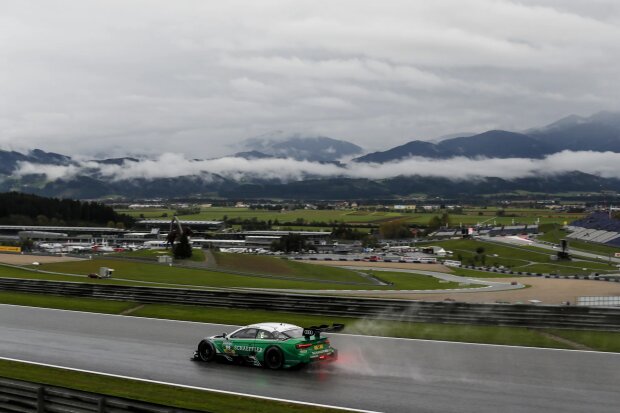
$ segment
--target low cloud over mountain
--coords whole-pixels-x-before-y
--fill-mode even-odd
[[[140,160],[127,160],[120,164],[91,161],[75,161],[69,165],[44,164],[20,161],[12,175],[17,178],[37,174],[46,176],[48,180],[62,179],[69,180],[79,176],[89,176],[114,181],[136,179],[149,179],[172,178],[182,176],[205,176],[218,175],[232,180],[263,179],[272,179],[284,182],[315,178],[340,177],[375,179],[386,179],[401,176],[418,176],[439,177],[457,180],[493,177],[508,179],[560,174],[576,170],[608,178],[620,178],[620,152],[564,151],[540,159],[520,158],[478,158],[456,157],[445,159],[436,159],[417,157],[386,163],[351,163],[340,165],[281,158],[249,159],[237,157],[228,157],[206,160],[187,159],[184,155],[168,153],[154,159]]]
[[[570,116],[547,126],[522,132],[490,131],[471,136],[447,139],[437,143],[414,141],[386,151],[367,155],[350,161],[345,160],[362,149],[350,143],[325,137],[273,134],[245,141],[247,151],[226,157],[209,159],[195,159],[179,153],[166,153],[150,158],[127,157],[98,160],[67,156],[36,150],[25,153],[0,151],[0,190],[18,190],[52,195],[75,194],[98,196],[117,194],[135,195],[152,191],[152,196],[215,193],[219,194],[268,193],[286,196],[291,186],[303,196],[303,185],[310,185],[315,195],[333,193],[334,182],[343,193],[348,193],[347,185],[353,185],[360,194],[365,187],[369,196],[379,193],[396,194],[414,184],[418,191],[462,190],[448,183],[458,182],[469,185],[495,179],[494,188],[500,191],[506,188],[533,188],[546,191],[596,190],[620,187],[620,114],[600,113],[589,117]],[[552,180],[554,185],[548,188],[540,187],[540,182]],[[399,186],[382,187],[388,182],[399,182]],[[444,188],[435,188],[429,182],[434,182]],[[477,191],[490,189],[480,187]]]

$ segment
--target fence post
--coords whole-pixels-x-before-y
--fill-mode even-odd
[[[106,408],[105,410],[106,401],[105,397],[101,397],[98,402],[97,408],[97,412],[100,413],[105,413]]]
[[[45,413],[45,390],[44,386],[39,386],[37,389],[37,413]]]

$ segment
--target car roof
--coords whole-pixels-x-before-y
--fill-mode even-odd
[[[296,325],[286,323],[268,322],[264,322],[266,323],[261,323],[253,324],[246,327],[250,328],[254,328],[263,329],[271,332],[276,331],[281,332],[297,328],[302,328]]]

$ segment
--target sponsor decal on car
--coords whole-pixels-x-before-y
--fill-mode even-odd
[[[251,346],[235,346],[234,349],[240,351],[246,351],[255,352],[259,353],[263,351],[263,349],[259,347]]]

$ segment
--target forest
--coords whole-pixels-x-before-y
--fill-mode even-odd
[[[113,226],[119,228],[131,227],[134,221],[133,217],[115,212],[112,208],[97,202],[89,202],[66,199],[48,198],[15,192],[0,193],[0,224],[7,225],[45,225],[60,226],[64,225],[73,226]]]

